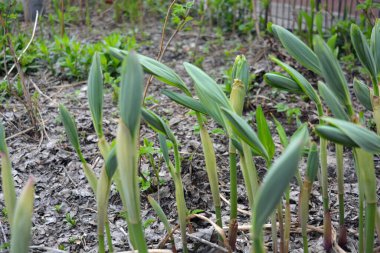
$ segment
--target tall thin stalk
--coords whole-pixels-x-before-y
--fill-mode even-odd
[[[344,180],[343,159],[343,146],[338,144],[335,145],[336,151],[337,172],[338,190],[339,212],[339,226],[340,224],[339,233],[338,244],[343,247],[347,244],[347,230],[345,225],[344,212]]]

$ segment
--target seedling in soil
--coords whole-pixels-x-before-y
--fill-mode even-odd
[[[16,196],[15,183],[12,174],[12,168],[7,145],[5,139],[5,132],[2,124],[0,121],[0,148],[2,189],[4,196],[5,207],[7,211],[7,215],[10,226],[11,240],[10,238],[11,253],[25,253],[29,252],[29,244],[31,236],[31,232],[34,198],[34,180],[31,176],[22,190],[18,199]]]
[[[54,211],[58,213],[61,213],[62,209],[62,204],[58,204],[54,206]]]
[[[77,223],[76,219],[72,216],[71,215],[70,213],[66,213],[65,218],[66,223],[72,228],[76,227]]]

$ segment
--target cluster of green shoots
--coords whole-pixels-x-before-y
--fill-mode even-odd
[[[319,147],[320,173],[319,179],[322,190],[324,217],[324,246],[326,250],[330,250],[334,243],[333,238],[329,198],[329,190],[327,166],[327,146],[329,141],[335,144],[339,210],[339,233],[337,242],[339,246],[345,247],[347,243],[347,231],[344,218],[344,182],[343,159],[343,147],[351,148],[355,163],[355,169],[359,187],[359,242],[358,247],[360,252],[374,252],[375,225],[380,229],[380,222],[378,218],[376,177],[373,155],[380,153],[380,104],[379,91],[380,57],[380,22],[377,22],[372,31],[369,43],[357,25],[353,24],[351,28],[351,40],[357,56],[360,61],[369,74],[372,84],[368,85],[356,78],[353,80],[354,93],[366,110],[372,111],[372,119],[376,124],[377,133],[373,132],[365,127],[367,120],[362,112],[356,112],[350,95],[348,83],[331,46],[318,36],[314,37],[313,50],[290,32],[280,26],[272,25],[272,31],[293,58],[300,64],[325,81],[318,81],[318,90],[316,90],[302,74],[287,64],[274,57],[270,58],[287,74],[277,73],[267,73],[265,77],[266,83],[274,87],[294,93],[306,95],[316,105],[319,118],[319,125],[314,126],[314,130],[320,137]],[[306,231],[308,216],[308,205],[311,179],[308,174],[301,189],[300,216],[304,246],[304,252],[308,252],[308,244]]]
[[[274,161],[275,147],[263,110],[259,107],[256,112],[257,134],[242,117],[244,101],[248,89],[249,77],[248,65],[244,56],[238,56],[233,67],[233,81],[232,90],[229,98],[218,84],[198,67],[188,63],[183,65],[194,82],[197,100],[192,94],[185,82],[171,69],[162,63],[142,55],[117,49],[110,48],[111,54],[123,61],[119,102],[119,125],[116,139],[110,142],[106,141],[102,127],[103,109],[103,79],[98,54],[94,57],[88,80],[88,98],[93,124],[99,140],[99,150],[105,161],[101,174],[98,178],[82,154],[74,121],[64,106],[60,106],[60,113],[69,139],[82,162],[85,175],[96,197],[97,204],[99,252],[105,252],[106,248],[104,230],[106,234],[109,252],[113,249],[107,214],[107,208],[111,184],[115,184],[127,213],[126,219],[132,247],[140,252],[147,252],[148,248],[143,230],[140,206],[140,193],[138,173],[140,118],[144,120],[157,134],[164,160],[174,183],[179,225],[183,252],[188,252],[187,241],[188,225],[194,215],[188,212],[185,200],[181,171],[180,144],[172,131],[162,118],[154,112],[143,107],[143,72],[151,74],[164,83],[177,89],[178,91],[164,89],[162,93],[177,103],[194,111],[200,128],[200,134],[205,160],[205,167],[209,180],[215,212],[215,221],[206,218],[219,234],[220,243],[229,252],[235,251],[238,228],[237,213],[237,181],[238,157],[243,175],[249,203],[253,213],[252,218],[252,238],[255,251],[264,252],[262,228],[270,215],[273,222],[273,234],[277,236],[276,217],[275,209],[282,222],[283,214],[281,200],[284,192],[287,192],[287,217],[281,231],[283,242],[289,241],[290,223],[289,184],[294,175],[297,174],[298,163],[303,153],[309,153],[310,174],[318,168],[318,159],[315,159],[316,147],[309,139],[306,125],[302,125],[289,140],[281,124],[277,124],[285,150],[279,158]],[[228,234],[224,233],[221,212],[221,204],[216,157],[212,140],[207,129],[208,116],[224,128],[230,141],[229,147],[230,169],[230,194],[231,204]],[[153,198],[149,197],[149,202],[165,225],[167,232],[171,235],[174,231],[162,209]],[[258,176],[253,156],[264,157],[269,171],[262,182]]]
[[[263,227],[269,218],[271,222],[273,252],[288,252],[290,241],[291,213],[290,208],[290,182],[295,176],[300,189],[299,219],[301,223],[304,251],[308,252],[307,229],[310,193],[318,174],[323,196],[325,248],[329,250],[333,246],[327,175],[327,146],[329,141],[336,143],[337,170],[339,189],[340,223],[339,244],[344,245],[347,241],[344,221],[343,162],[343,147],[352,147],[359,186],[359,252],[373,252],[377,211],[376,179],[373,155],[380,152],[380,136],[363,126],[365,119],[355,113],[345,77],[330,47],[319,36],[314,39],[314,51],[290,32],[281,27],[273,25],[272,30],[287,50],[298,62],[325,80],[318,83],[318,92],[297,70],[273,57],[272,58],[287,74],[269,73],[264,77],[268,84],[288,91],[307,95],[316,105],[320,121],[319,125],[313,127],[313,131],[320,136],[319,146],[311,140],[307,124],[302,124],[289,138],[280,123],[274,118],[276,129],[281,141],[282,154],[275,159],[275,146],[268,122],[261,107],[256,110],[256,130],[242,117],[244,102],[249,86],[249,69],[245,56],[238,56],[233,67],[231,93],[227,95],[217,83],[201,69],[189,63],[184,63],[184,68],[193,81],[196,97],[184,81],[172,69],[157,61],[136,53],[110,48],[110,53],[122,61],[119,103],[119,117],[117,134],[114,140],[108,141],[103,130],[103,77],[99,54],[94,55],[88,79],[88,100],[94,128],[98,138],[98,148],[105,162],[98,176],[82,153],[74,119],[63,105],[58,108],[68,137],[82,164],[84,173],[96,199],[97,213],[98,252],[114,252],[107,210],[111,186],[115,184],[127,214],[126,219],[131,246],[139,252],[149,252],[144,232],[141,214],[141,190],[139,184],[139,151],[141,119],[156,132],[166,166],[174,182],[176,205],[183,252],[188,252],[187,240],[188,226],[194,216],[208,221],[219,235],[219,244],[228,252],[235,252],[238,229],[237,202],[237,170],[241,169],[251,214],[251,228],[252,252],[265,252]],[[187,212],[181,169],[180,143],[173,132],[161,117],[143,106],[144,72],[152,75],[173,89],[162,89],[163,94],[180,105],[193,111],[199,126],[204,158],[214,206],[215,220]],[[33,201],[33,182],[29,181],[17,202],[3,128],[0,126],[0,152],[2,159],[2,185],[11,226],[11,252],[23,253],[28,251]],[[380,40],[380,22],[373,29],[370,46],[356,25],[352,25],[351,36],[358,57],[371,76],[372,88],[357,80],[354,81],[355,93],[366,108],[371,110],[379,132],[380,126],[380,104],[378,82],[380,67],[380,56],[378,51]],[[209,119],[213,120],[224,129],[229,142],[230,194],[230,217],[227,234],[223,229],[217,165],[213,142],[207,129]],[[173,243],[174,230],[159,203],[149,196],[149,202],[163,223]],[[258,175],[254,157],[260,157],[265,160],[268,171],[262,180]],[[297,165],[303,156],[307,157],[306,170],[302,174]]]

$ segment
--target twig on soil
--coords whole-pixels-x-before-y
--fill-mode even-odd
[[[250,216],[251,214],[250,212],[239,208],[236,210],[240,212],[243,214]],[[225,197],[221,194],[220,193],[220,197],[229,207],[230,205],[230,204],[229,200],[225,199],[227,198]]]
[[[39,14],[37,10],[36,14],[35,21],[31,38],[30,40],[24,49],[21,53],[17,58],[17,62],[21,59],[22,55],[26,52],[29,47],[34,39],[37,25],[38,21]],[[7,79],[9,75],[16,66],[16,61],[8,71],[4,78],[3,77],[3,81]]]
[[[189,215],[188,218],[190,220],[193,218],[198,218],[203,220],[209,223],[213,226],[215,230],[221,237],[223,241],[224,245],[228,252],[232,252],[228,241],[224,232],[223,228],[220,227],[215,223],[208,218],[202,215],[196,214],[191,214],[193,215]]]
[[[29,127],[31,128],[28,128],[11,136],[7,137],[5,140],[7,141],[17,137],[30,131],[36,128],[33,127]]]
[[[31,246],[28,248],[33,249],[44,250],[50,253],[68,253],[68,251],[65,251],[61,250],[48,247],[42,246]]]
[[[2,223],[0,219],[0,228],[3,235],[4,243],[8,241],[7,238],[6,234],[2,225]]]
[[[171,237],[175,231],[179,228],[179,224],[177,224],[171,231],[171,232],[166,234],[164,238],[159,242],[158,247],[159,248],[165,247],[164,246]]]
[[[215,248],[221,251],[222,252],[228,252],[225,248],[221,247],[218,245],[210,242],[206,240],[187,233],[187,236],[192,239],[196,240],[209,246],[213,248]]]
[[[69,88],[81,85],[87,83],[87,81],[85,80],[77,82],[76,83],[68,84],[57,86],[50,87],[48,88],[55,89],[62,89]]]
[[[31,78],[30,81],[36,90],[39,94],[47,99],[52,102],[56,104],[53,100],[53,99],[48,96],[42,92],[36,84]]]

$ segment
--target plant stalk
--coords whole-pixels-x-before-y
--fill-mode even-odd
[[[343,247],[347,244],[347,230],[345,225],[344,212],[344,180],[343,159],[343,146],[338,144],[335,145],[336,151],[337,173],[338,186],[338,190],[339,212],[339,226],[340,224],[339,233],[338,244]]]
[[[328,184],[328,180],[327,159],[327,140],[323,138],[320,138],[320,160],[321,170],[322,192],[323,199],[324,219],[324,247],[326,251],[327,251],[331,250],[332,246],[332,239],[331,220],[331,216],[329,208]]]

